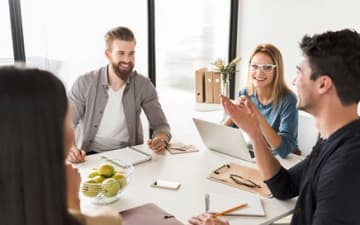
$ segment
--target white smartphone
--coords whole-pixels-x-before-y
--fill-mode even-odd
[[[152,187],[163,188],[167,189],[178,190],[180,187],[180,183],[178,182],[173,181],[159,180],[155,180],[151,185]]]

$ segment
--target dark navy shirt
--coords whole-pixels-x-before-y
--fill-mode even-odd
[[[275,197],[281,199],[289,199],[293,197],[298,196],[291,225],[331,225],[335,224],[348,225],[360,225],[360,121],[359,119],[339,129],[326,140],[320,139],[313,149],[311,154],[304,160],[288,170],[281,168],[277,174],[266,182]]]

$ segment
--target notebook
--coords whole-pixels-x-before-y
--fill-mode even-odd
[[[248,194],[244,195],[244,194],[229,193],[227,194],[213,193],[209,193],[209,212],[214,213],[222,211],[233,207],[240,204],[244,203],[248,204],[245,207],[224,215],[227,216],[265,216],[265,214],[260,197],[256,195]]]
[[[72,165],[75,167],[89,166],[92,165],[97,164],[100,160],[108,162],[115,165],[119,167],[126,167],[130,164],[133,165],[137,165],[144,162],[149,161],[153,158],[150,154],[143,150],[143,145],[136,145],[138,146],[134,146],[126,147],[121,149],[117,149],[103,152],[91,155],[86,157],[86,161],[84,163],[74,164]]]
[[[222,124],[210,122],[202,120],[193,117],[193,120],[202,140],[207,148],[212,150],[238,158],[247,161],[256,162],[250,153],[249,148],[246,142],[241,130],[236,128],[226,126]]]

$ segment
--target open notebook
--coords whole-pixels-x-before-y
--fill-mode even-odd
[[[74,167],[93,166],[99,163],[99,161],[104,161],[110,163],[119,167],[126,167],[128,164],[135,165],[151,160],[152,158],[151,154],[145,149],[148,148],[144,145],[138,145],[136,146],[132,146],[114,150],[107,151],[96,154],[91,155],[86,157],[86,161],[84,163],[74,164],[73,165]]]
[[[224,216],[265,216],[265,214],[260,197],[258,195],[250,194],[245,194],[247,195],[241,194],[241,195],[234,193],[230,193],[226,194],[222,193],[209,193],[209,212],[214,213],[222,211],[233,207],[246,202],[247,206],[227,214]]]

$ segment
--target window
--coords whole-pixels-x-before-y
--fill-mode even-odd
[[[137,1],[117,0],[97,1],[78,0],[74,1],[68,0],[58,1],[36,0],[28,1],[21,1],[25,47],[27,64],[51,71],[61,78],[68,89],[69,89],[78,76],[87,72],[108,64],[104,52],[105,47],[103,38],[105,33],[112,28],[118,26],[126,26],[133,30],[137,39],[136,58],[136,70],[143,74],[147,74],[147,25],[146,0],[141,0]]]
[[[14,61],[11,32],[11,25],[10,21],[9,8],[8,1],[0,1],[0,29],[1,33],[0,38],[0,66],[3,65],[13,64],[15,62]]]
[[[230,10],[230,1],[214,0],[199,0],[195,1],[187,0],[175,0],[171,1],[163,0],[157,0],[155,3],[156,54],[157,58],[156,60],[157,68],[156,76],[158,89],[161,102],[174,134],[181,136],[187,134],[181,134],[178,132],[187,132],[186,125],[192,126],[190,118],[194,116],[195,94],[194,90],[195,84],[194,74],[196,69],[207,66],[217,58],[222,58],[226,60],[228,55],[229,32]],[[222,117],[221,112],[211,117],[220,121]]]

